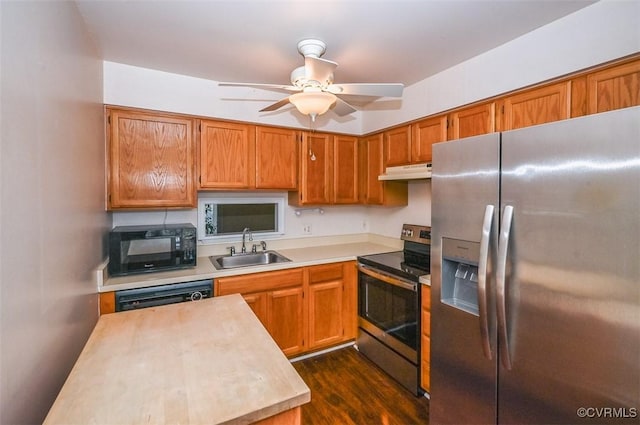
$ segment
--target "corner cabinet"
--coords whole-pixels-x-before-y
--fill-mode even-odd
[[[105,109],[107,121],[107,209],[141,209],[194,208],[197,201],[195,175],[195,124],[193,119],[171,114],[109,108]]]

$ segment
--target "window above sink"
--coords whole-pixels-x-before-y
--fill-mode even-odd
[[[237,240],[242,234],[244,228],[250,228],[255,239],[279,236],[284,234],[285,196],[280,194],[257,195],[220,193],[210,197],[202,197],[201,193],[198,204],[198,236],[200,241],[211,242]]]

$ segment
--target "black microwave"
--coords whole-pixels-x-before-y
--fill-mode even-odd
[[[112,229],[109,234],[109,260],[108,271],[111,276],[120,276],[134,274],[164,271],[195,267],[197,256],[197,235],[196,228],[190,224],[168,224],[161,225],[118,226]]]

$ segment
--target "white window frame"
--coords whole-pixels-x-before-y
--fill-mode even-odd
[[[205,227],[205,204],[212,204],[277,204],[276,211],[277,230],[274,232],[252,232],[254,239],[271,239],[279,237],[285,234],[285,213],[286,199],[285,195],[279,194],[236,194],[220,193],[213,196],[203,197],[199,196],[198,205],[198,239],[204,243],[212,243],[228,241],[236,241],[241,239],[241,235],[236,234],[232,235],[224,235],[206,236]]]

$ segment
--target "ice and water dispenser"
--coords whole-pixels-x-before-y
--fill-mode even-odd
[[[443,238],[442,243],[442,278],[441,301],[445,304],[472,314],[478,315],[478,262],[479,258],[480,244],[475,242],[447,238]]]

